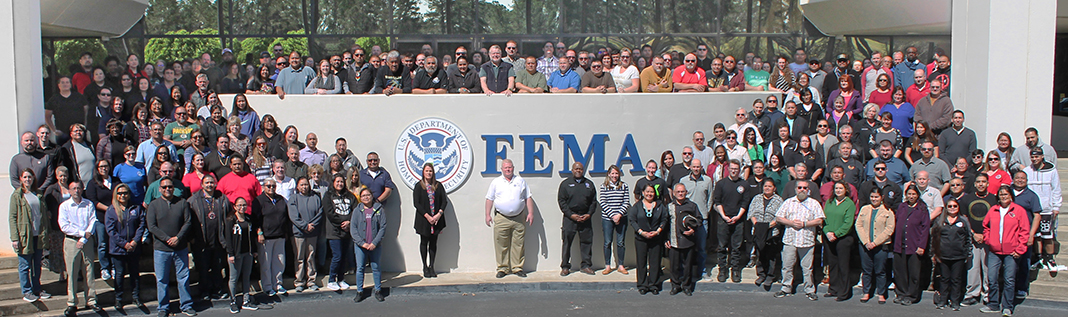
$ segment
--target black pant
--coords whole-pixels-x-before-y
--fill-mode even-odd
[[[436,234],[432,234],[428,235],[420,235],[420,253],[424,270],[433,270],[436,256],[438,235]],[[427,261],[429,256],[429,262]]]
[[[929,253],[926,253],[920,256],[920,277],[918,286],[921,292],[928,289],[934,282],[934,289],[939,290],[939,279],[937,276],[937,269],[933,262]]]
[[[718,258],[720,270],[723,271],[729,267],[732,271],[741,272],[741,249],[743,241],[743,231],[744,226],[740,223],[730,224],[722,221],[718,223],[717,233],[718,239]]]
[[[781,255],[782,245],[780,241],[767,241],[762,247],[760,243],[755,243],[753,244],[758,261],[756,265],[756,272],[759,277],[765,277],[765,284],[771,284],[776,280],[776,276],[781,273]]]
[[[210,296],[214,294],[222,294],[227,292],[228,288],[226,284],[227,279],[225,271],[227,255],[224,249],[220,248],[215,248],[193,247],[193,255],[195,264],[198,274],[198,288],[200,296]]]
[[[920,273],[920,259],[921,255],[912,254],[894,253],[893,267],[896,295],[913,302],[919,302],[922,290],[919,285]]]
[[[970,259],[962,259],[958,260],[942,260],[939,265],[941,273],[941,280],[940,284],[939,295],[936,301],[936,305],[947,305],[947,301],[952,302],[953,307],[958,307],[963,299],[964,295],[964,289],[968,268],[967,263]]]
[[[115,272],[115,282],[114,293],[116,303],[121,303],[125,287],[126,275],[129,274],[129,278],[132,285],[132,289],[131,298],[136,301],[140,301],[140,283],[139,279],[140,273],[139,254],[131,255],[111,255]]]
[[[642,290],[651,291],[655,290],[658,291],[662,288],[660,279],[661,275],[661,259],[664,248],[664,243],[662,239],[653,239],[647,240],[636,237],[634,242],[636,251],[637,263],[637,288],[640,292]]]
[[[844,300],[852,297],[852,285],[850,285],[850,268],[851,254],[855,247],[855,237],[852,235],[847,235],[825,244],[826,257],[826,261],[829,267],[828,274],[829,282],[828,293],[837,295],[838,298]]]
[[[694,276],[701,273],[696,270],[694,263],[696,259],[696,251],[693,246],[689,248],[669,248],[670,270],[672,289],[693,291],[694,287]]]
[[[578,234],[581,257],[581,269],[592,268],[592,252],[593,232],[590,220],[580,223],[575,222],[569,219],[564,219],[562,226],[562,234],[563,246],[561,268],[566,269],[571,269],[571,247],[575,237],[576,233]]]

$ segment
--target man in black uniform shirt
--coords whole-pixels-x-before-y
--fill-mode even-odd
[[[670,179],[668,179],[668,184],[673,186],[673,185],[678,183],[681,179],[687,176],[690,172],[690,163],[694,157],[694,150],[692,146],[685,146],[682,152],[683,161],[674,165],[670,167],[669,171]]]
[[[412,90],[413,94],[443,94],[447,93],[446,89],[447,85],[447,77],[444,71],[437,67],[437,61],[435,56],[427,56],[423,63],[423,67],[417,71],[413,79],[413,86]]]
[[[874,176],[872,179],[862,182],[860,188],[860,193],[869,193],[876,188],[880,189],[883,197],[884,203],[890,210],[895,210],[902,201],[903,194],[902,189],[897,183],[890,181],[887,177],[887,170],[885,162],[880,162],[874,163]],[[858,206],[864,206],[870,204],[870,200],[869,195],[858,195],[859,202]]]
[[[714,208],[722,221],[718,223],[717,232],[718,236],[719,270],[718,281],[722,282],[726,281],[728,273],[725,264],[729,263],[731,280],[735,283],[741,282],[741,249],[743,238],[742,222],[746,214],[747,205],[745,199],[748,186],[747,182],[739,177],[741,163],[736,160],[730,160],[728,167],[729,176],[720,180],[714,185]]]
[[[584,168],[582,163],[576,162],[572,164],[572,176],[561,182],[558,192],[558,204],[564,216],[562,223],[562,231],[563,247],[561,267],[561,276],[568,276],[571,272],[571,246],[577,232],[578,233],[581,256],[581,272],[590,275],[595,274],[592,268],[592,244],[593,232],[591,222],[592,214],[596,211],[597,201],[596,187],[589,179],[584,177]]]
[[[696,230],[686,225],[685,220],[687,216],[692,217],[695,225],[700,226],[702,218],[697,205],[688,199],[686,186],[682,184],[676,184],[672,191],[673,198],[672,203],[668,205],[670,221],[669,226],[669,247],[670,271],[672,289],[670,293],[672,295],[682,292],[688,296],[692,296],[695,279],[700,273],[695,266],[696,254]]]
[[[974,186],[977,190],[973,193],[967,193],[959,202],[962,214],[966,215],[973,232],[972,266],[968,269],[965,293],[965,298],[961,304],[965,306],[971,306],[981,302],[986,291],[986,265],[987,245],[984,240],[982,223],[991,207],[997,205],[997,195],[989,194],[988,189],[989,184],[987,175],[981,172],[975,176]]]

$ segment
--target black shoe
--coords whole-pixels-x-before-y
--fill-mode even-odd
[[[527,274],[522,270],[521,270],[514,273],[515,275],[520,277],[522,278],[526,278],[527,276]]]
[[[496,278],[500,279],[501,278],[505,277],[507,274],[505,272],[499,271],[496,274]]]
[[[959,304],[962,306],[972,306],[978,304],[978,300],[977,300],[974,298],[968,298]]]
[[[754,282],[755,285],[759,286],[767,279],[766,276],[759,276]]]
[[[381,290],[376,290],[378,291],[374,291],[374,296],[377,301],[382,302],[385,300],[385,297]]]
[[[687,296],[692,296],[693,294],[693,292],[691,290],[685,289],[684,288],[683,293]]]
[[[893,301],[894,304],[901,304],[903,300],[903,297],[897,296],[895,296],[895,299]]]
[[[136,306],[139,309],[145,309],[146,307],[144,303],[138,298],[134,298],[132,304]]]
[[[787,293],[781,290],[777,292],[772,295],[776,298],[781,298],[792,295],[793,294]]]
[[[639,289],[638,291],[640,295],[644,295],[648,293],[648,290],[644,289]]]
[[[233,301],[233,299],[230,303],[230,313],[233,314],[239,313],[239,312],[241,308],[240,303],[239,305],[237,301]]]
[[[806,296],[810,301],[816,301],[818,300],[818,296],[814,293],[807,293]]]
[[[190,317],[197,316],[197,312],[194,310],[190,308],[182,311],[185,315]]]
[[[847,298],[839,297],[835,299],[838,302],[846,301],[850,299],[851,298]]]
[[[679,288],[675,288],[673,287],[669,293],[669,295],[675,295],[679,293],[680,291],[680,289]]]
[[[650,292],[654,295],[659,295],[660,291],[656,289],[655,289]]]
[[[734,283],[740,283],[742,279],[740,270],[732,270],[731,277],[731,281]]]
[[[823,295],[823,297],[837,297],[837,295],[829,292]]]
[[[721,268],[717,277],[718,282],[722,283],[726,281],[728,277],[729,273],[726,269],[723,269]]]
[[[366,299],[366,297],[363,291],[361,290],[356,296],[353,300],[354,302],[359,303]]]
[[[116,312],[123,315],[126,315],[125,310],[124,312],[123,306],[122,304],[117,302],[113,307]]]

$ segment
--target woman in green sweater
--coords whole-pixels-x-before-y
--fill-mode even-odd
[[[28,168],[18,172],[21,187],[15,189],[10,199],[9,224],[12,247],[18,256],[18,272],[23,299],[28,302],[34,302],[41,298],[47,299],[52,297],[42,290],[40,284],[42,260],[42,251],[47,248],[50,218],[50,214],[46,211],[43,197],[32,190],[35,179],[34,171]]]
[[[765,169],[765,175],[769,178],[773,180],[776,186],[776,194],[781,196],[785,187],[784,185],[790,180],[789,176],[789,172],[785,165],[785,162],[783,158],[780,154],[771,154]]]
[[[823,297],[836,297],[836,301],[844,301],[850,299],[852,295],[852,286],[849,281],[851,251],[855,248],[855,239],[852,229],[854,224],[855,204],[850,197],[849,186],[842,181],[834,182],[833,189],[834,196],[826,202],[824,208],[825,220],[823,230],[827,243],[825,248],[826,256],[826,261],[829,265],[829,284],[828,291]]]

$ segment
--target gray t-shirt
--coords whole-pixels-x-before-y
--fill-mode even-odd
[[[40,209],[40,201],[36,195],[32,193],[24,193],[23,195],[26,200],[27,201],[31,211],[31,230],[32,236],[39,236],[41,229],[41,221],[42,215]]]
[[[95,155],[91,149],[81,143],[73,142],[72,145],[76,159],[76,163],[78,167],[79,177],[84,185],[85,184],[92,180],[95,164]]]

